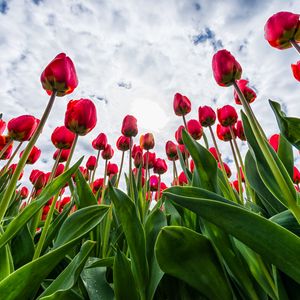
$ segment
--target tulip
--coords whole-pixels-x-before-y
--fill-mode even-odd
[[[86,181],[90,180],[89,179],[89,174],[88,169],[83,167],[84,166],[80,166],[78,170],[80,171]]]
[[[141,152],[143,155],[143,151],[142,148],[138,145],[133,145],[132,149],[132,153],[131,154],[133,159],[135,157],[137,152]]]
[[[37,170],[33,170],[30,175],[30,180],[34,186],[35,190],[38,190],[45,186],[47,182],[47,178],[45,173],[41,171]]]
[[[71,199],[71,197],[67,196],[65,197],[60,201],[59,205],[59,209],[58,209],[60,213],[62,212],[65,206],[69,203],[70,203]]]
[[[21,199],[26,199],[28,197],[29,193],[29,191],[27,187],[23,186],[20,191],[20,193],[19,191]]]
[[[221,125],[225,127],[234,125],[237,122],[238,116],[236,111],[235,108],[229,105],[226,105],[219,109],[217,109],[217,113],[218,119]]]
[[[114,154],[114,150],[112,148],[110,144],[107,144],[105,148],[104,149],[103,151],[102,149],[101,155],[104,160],[108,160],[112,158]]]
[[[59,162],[65,162],[67,161],[70,154],[70,150],[68,149],[64,149],[62,150],[58,149],[54,152],[53,157],[53,159],[56,160],[60,152]]]
[[[91,100],[87,99],[80,99],[78,100],[72,100],[68,103],[67,108],[65,115],[65,125],[68,129],[77,134],[83,136],[90,132],[95,126],[97,122],[97,115],[96,108],[94,104]]]
[[[27,159],[26,164],[34,164],[39,158],[41,154],[41,150],[39,149],[35,146],[34,146],[31,151]],[[23,150],[20,154],[20,158],[21,158],[24,152]]]
[[[296,64],[292,64],[291,66],[294,77],[297,81],[300,81],[300,62],[299,60]]]
[[[104,133],[100,133],[92,142],[92,146],[94,149],[99,151],[100,150],[104,150],[105,146],[106,148],[107,142],[107,138],[105,134]]]
[[[209,147],[209,151],[213,156],[216,160],[218,163],[219,161],[218,154],[216,148],[215,147],[211,147],[210,149]]]
[[[234,180],[232,183],[232,185],[237,192],[239,193],[239,184],[238,180]],[[243,186],[242,188],[242,193],[243,191]]]
[[[122,135],[122,136],[119,137],[116,143],[116,145],[117,149],[124,152],[125,151],[129,150],[130,144],[130,138]],[[135,156],[134,150],[133,148],[132,150],[132,154],[134,153]],[[135,147],[136,147],[136,145],[132,146]]]
[[[191,159],[190,164],[190,169],[193,174],[195,168],[195,164],[193,159]]]
[[[36,130],[40,121],[33,116],[29,115],[23,115],[18,117],[17,117],[10,120],[7,125],[8,133],[9,136],[14,140],[19,141],[21,142],[30,140],[32,136]]]
[[[220,140],[225,141],[230,141],[232,139],[230,129],[229,127],[225,127],[219,124],[217,124],[217,135]],[[235,128],[234,129],[235,131]]]
[[[152,133],[147,133],[143,135],[141,135],[140,140],[140,145],[141,149],[149,150],[153,149],[155,144],[154,137]]]
[[[9,136],[0,135],[0,159],[2,160],[9,159],[11,157],[13,145],[13,142]]]
[[[232,174],[231,171],[230,167],[224,162],[223,161],[224,168],[228,178],[230,178]],[[218,163],[218,167],[221,171],[222,169],[222,167],[220,163]]]
[[[236,81],[237,86],[239,87],[245,98],[248,103],[252,103],[256,98],[256,94],[255,91],[247,86],[248,82],[247,80],[242,79]],[[236,91],[235,89],[234,92],[234,99],[236,104],[240,105],[242,104]]]
[[[192,119],[187,122],[187,130],[192,137],[196,140],[198,140],[202,137],[203,131],[201,124],[197,120],[193,119]]]
[[[280,136],[279,134],[276,134],[272,135],[269,139],[269,143],[275,151],[276,152],[278,152],[278,149],[280,140]]]
[[[92,156],[89,157],[86,163],[86,168],[91,171],[95,170],[97,164],[97,160],[96,157],[92,155]]]
[[[144,153],[143,158],[143,166],[146,167],[147,155],[148,157],[148,169],[149,169],[153,168],[156,160],[156,154],[153,152],[151,152],[147,151],[149,152]]]
[[[167,187],[165,183],[163,182],[161,182],[160,185],[159,192],[156,192],[154,198],[157,202],[161,197],[162,195],[162,193],[166,188],[167,190]]]
[[[0,118],[0,135],[2,135],[6,127],[6,122],[4,121]]]
[[[278,12],[270,17],[266,23],[264,28],[265,32],[265,38],[269,43],[273,47],[281,50],[286,49],[292,47],[291,41],[300,42],[300,30],[299,15],[289,12]]]
[[[116,175],[118,172],[118,168],[117,164],[108,162],[107,169],[107,176],[110,176],[108,177]]]
[[[176,93],[174,96],[173,105],[174,111],[177,116],[183,116],[187,114],[191,111],[191,103],[189,99],[185,96],[181,95],[180,93]]]
[[[178,159],[177,147],[175,143],[171,141],[167,141],[166,146],[165,144],[165,148],[166,154],[167,156],[170,161],[174,161]]]
[[[184,145],[180,145],[180,144],[177,146],[182,155],[184,160],[188,158],[189,158],[190,154]]]
[[[179,126],[179,127],[175,133],[175,138],[178,144],[179,144],[183,145],[182,134],[182,132],[185,127],[183,125]]]
[[[14,173],[17,166],[17,164],[13,164],[9,166],[8,169],[8,171],[9,169],[12,175]],[[23,176],[24,172],[23,170],[19,176],[18,180],[21,180]]]
[[[168,168],[166,163],[164,159],[158,158],[155,160],[154,167],[153,165],[154,171],[153,169],[154,173],[155,173],[160,175],[165,173],[165,171],[166,173]]]
[[[201,107],[201,105],[198,109],[198,115],[200,124],[204,127],[212,126],[215,122],[216,118],[216,115],[213,109],[209,106],[205,106]]]
[[[298,185],[300,182],[300,173],[297,167],[294,166],[293,171],[293,182]]]
[[[137,168],[141,167],[140,166],[143,162],[143,156],[141,152],[137,152],[134,158],[134,166]]]
[[[78,81],[75,68],[73,63],[71,59],[67,57],[65,53],[60,53],[50,62],[41,75],[41,82],[43,87],[50,96],[54,90],[57,92],[57,96],[63,96],[72,93],[77,86],[78,85]]]
[[[50,210],[50,206],[49,205],[45,205],[43,208],[41,220],[44,221],[47,219],[47,216]]]
[[[60,175],[64,172],[64,165],[62,164],[58,164],[58,165],[55,171],[54,177],[58,177]]]
[[[96,179],[93,183],[93,191],[94,195],[96,193],[103,188],[104,182],[104,178],[98,178],[100,179]]]
[[[188,181],[186,176],[184,172],[181,172],[178,178],[179,184],[180,185],[182,186],[188,184]]]
[[[150,191],[157,191],[158,189],[159,180],[158,176],[154,175],[152,175],[151,177],[150,175],[149,182]]]
[[[224,49],[223,49],[214,54],[212,61],[212,65],[213,73],[215,79],[218,85],[223,86],[228,86],[232,85],[235,81],[241,78],[242,70],[241,66],[231,54],[230,52]]]
[[[238,120],[236,126],[236,134],[239,138],[240,140],[245,141],[246,141],[246,137],[244,131],[243,125],[241,120]]]
[[[129,137],[134,137],[137,135],[138,131],[137,124],[137,120],[134,116],[130,115],[126,115],[124,119],[123,120],[121,131],[124,136]]]
[[[59,149],[70,149],[73,143],[75,138],[75,134],[67,128],[64,126],[59,126],[61,127],[56,127],[51,136],[51,140],[55,147]]]

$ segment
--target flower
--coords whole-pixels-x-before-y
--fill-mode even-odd
[[[177,147],[175,143],[171,141],[167,141],[166,146],[165,144],[165,148],[166,154],[169,160],[174,161],[178,159]]]
[[[144,152],[143,159],[143,167],[146,168],[146,163],[147,157],[148,155],[148,169],[149,169],[153,168],[156,160],[156,154],[153,152],[149,152],[149,151],[145,153]]]
[[[75,138],[75,134],[74,133],[64,126],[59,126],[61,127],[56,127],[51,136],[51,140],[55,147],[59,149],[70,149],[72,145]]]
[[[229,127],[225,127],[219,124],[217,124],[217,132],[216,130],[218,138],[223,141],[230,141],[232,139],[230,131],[230,128]],[[234,127],[232,128],[235,133],[236,131],[236,130]]]
[[[289,12],[282,11],[284,12],[279,12],[271,16],[267,21],[264,28],[265,32],[265,38],[271,46],[281,50],[286,49],[292,47],[291,40],[300,41],[300,30],[299,15]]]
[[[217,109],[217,113],[218,119],[221,125],[225,127],[234,125],[237,122],[238,116],[236,111],[235,108],[230,105],[226,105],[219,109]]]
[[[97,165],[97,160],[95,156],[91,155],[88,159],[86,163],[86,168],[91,171],[95,170],[95,169]]]
[[[294,77],[297,81],[300,81],[300,62],[299,60],[296,64],[292,64],[291,66]]]
[[[178,177],[179,185],[183,186],[184,185],[188,184],[188,181],[186,176],[184,172],[182,171],[179,175]]]
[[[183,145],[182,134],[183,129],[185,129],[183,125],[182,125],[176,130],[175,134],[175,138],[178,144],[179,144]]]
[[[35,146],[32,147],[34,148],[32,148],[30,153],[27,159],[26,164],[34,164],[39,158],[41,154],[41,150]],[[20,154],[20,158],[21,158],[24,152],[24,149]]]
[[[16,162],[15,164],[11,164],[8,169],[9,171],[10,169],[11,173],[12,175],[14,173],[17,166]],[[24,171],[23,169],[18,179],[19,180],[21,180],[23,176],[24,172]]]
[[[108,162],[107,169],[107,176],[113,176],[117,174],[118,172],[118,166],[117,164]]]
[[[211,147],[210,146],[209,151],[213,156],[216,160],[218,163],[219,161],[217,151],[215,147]]]
[[[53,157],[53,159],[56,160],[58,156],[59,152],[61,152],[60,159],[59,157],[59,162],[66,162],[70,154],[70,149],[61,149],[63,150],[58,149],[54,152]]]
[[[29,191],[27,187],[23,186],[20,190],[19,192],[21,197],[21,199],[26,199],[28,197],[29,193]]]
[[[0,118],[0,135],[2,135],[6,127],[6,122],[4,121],[2,121],[4,120]]]
[[[117,149],[121,151],[125,151],[129,150],[130,144],[130,138],[125,136],[121,135],[118,139],[116,143],[116,145]]]
[[[143,156],[141,152],[137,152],[134,158],[134,165],[136,168],[140,168],[139,167],[143,162]]]
[[[89,179],[89,174],[88,169],[83,167],[84,166],[80,166],[78,169],[81,173],[86,181],[90,180]]]
[[[145,133],[147,134],[141,135],[140,140],[140,146],[142,149],[149,150],[153,149],[155,144],[154,137],[152,133]]]
[[[224,168],[228,178],[230,178],[232,174],[231,171],[230,167],[224,162],[223,161]],[[220,162],[218,162],[218,167],[221,171],[221,168],[222,170]]]
[[[293,181],[295,184],[299,184],[300,182],[300,173],[297,167],[294,166],[293,171]]]
[[[173,106],[175,114],[178,116],[183,116],[187,114],[191,111],[191,103],[189,99],[185,96],[181,95],[180,93],[176,93],[174,96]]]
[[[244,131],[243,124],[241,120],[238,120],[236,124],[236,133],[240,140],[245,141],[246,141],[246,137]]]
[[[133,160],[137,152],[141,152],[143,155],[143,151],[142,148],[138,145],[133,145],[132,149],[132,153],[131,153]]]
[[[32,170],[29,179],[34,186],[36,191],[40,189],[45,186],[45,185],[47,181],[47,177],[45,173],[39,170],[36,169]]]
[[[104,150],[105,146],[106,148],[107,142],[107,137],[105,133],[100,133],[92,142],[92,146],[94,149],[99,151],[100,150]]]
[[[137,135],[138,131],[137,124],[137,120],[134,116],[130,115],[126,115],[124,119],[123,120],[121,131],[124,136],[129,137],[134,137]]]
[[[154,175],[152,175],[151,177],[150,175],[149,182],[150,191],[157,191],[158,189],[158,185],[159,181],[158,176]]]
[[[154,163],[153,169],[154,173],[159,174],[160,174],[160,175],[165,173],[165,171],[166,173],[168,168],[166,163],[164,159],[158,158],[157,158]]]
[[[278,150],[280,139],[280,135],[278,134],[273,134],[269,139],[269,143],[271,146],[275,151],[276,152],[278,152]]]
[[[2,160],[9,159],[11,156],[12,152],[13,144],[11,140],[10,136],[0,135],[0,151],[2,151],[4,147],[6,147],[9,142],[10,144],[3,154],[0,158]]]
[[[85,135],[91,131],[95,126],[97,122],[97,115],[96,108],[94,104],[91,100],[87,99],[80,99],[78,100],[73,100],[69,101],[65,115],[65,126],[70,130],[75,133],[79,135]]]
[[[29,115],[24,115],[17,117],[10,120],[7,125],[8,133],[9,136],[14,140],[19,141],[21,142],[30,140],[30,139],[34,133],[37,128],[40,121],[33,116]]]
[[[69,196],[64,197],[61,201],[60,199],[58,209],[60,213],[62,212],[64,207],[69,203],[70,203],[71,199],[71,197]]]
[[[92,185],[93,187],[93,193],[95,193],[102,189],[104,184],[104,178],[98,178],[100,179],[96,179],[93,183]]]
[[[180,145],[177,146],[180,152],[181,153],[184,160],[190,156],[190,154],[186,148],[185,145],[178,144]]]
[[[234,180],[231,184],[238,193],[239,193],[239,184],[238,180]],[[243,186],[242,188],[242,193],[243,191]]]
[[[214,54],[212,61],[212,65],[213,73],[215,79],[218,85],[223,86],[228,86],[232,85],[235,81],[241,78],[242,70],[241,66],[230,52],[224,49],[223,49]]]
[[[197,120],[193,119],[192,119],[187,122],[187,130],[192,137],[196,140],[198,140],[202,137],[203,131],[201,124]]]
[[[198,115],[200,124],[204,127],[212,126],[215,122],[216,118],[216,115],[213,109],[209,106],[205,106],[201,107],[201,105],[198,109]]]
[[[112,148],[110,144],[107,144],[105,148],[104,149],[103,151],[102,149],[101,155],[104,160],[108,160],[112,158],[114,154],[114,150]]]
[[[60,165],[59,163],[56,169],[54,177],[58,177],[60,175],[64,172],[64,166],[61,162]]]
[[[50,96],[54,90],[57,92],[57,96],[63,96],[72,93],[75,88],[77,87],[78,83],[76,72],[74,65],[71,59],[67,57],[65,53],[60,53],[50,62],[41,75],[41,82],[43,87]]]
[[[248,80],[240,79],[242,80],[237,80],[236,82],[238,86],[243,94],[245,98],[248,103],[252,103],[256,98],[256,94],[255,91],[247,86],[248,82]],[[234,99],[236,104],[240,105],[242,104],[236,91],[235,89],[234,92]]]

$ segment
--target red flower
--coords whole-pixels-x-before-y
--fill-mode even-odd
[[[134,158],[134,166],[137,168],[141,167],[140,166],[143,162],[143,156],[141,152],[137,152]]]
[[[241,91],[245,97],[248,103],[252,103],[256,98],[256,94],[255,91],[247,86],[248,82],[247,80],[241,79],[242,80],[237,80],[237,84],[239,87]],[[234,95],[235,103],[240,105],[242,104],[236,91],[234,89]]]
[[[166,188],[167,190],[167,187],[165,183],[163,182],[161,182],[160,185],[159,194],[158,191],[155,193],[154,199],[157,201],[161,198],[162,194],[162,193]]]
[[[241,66],[231,54],[230,52],[224,49],[223,49],[214,54],[212,61],[212,65],[213,73],[215,79],[218,85],[223,86],[229,86],[233,84],[235,80],[237,80],[241,78],[242,70]]]
[[[123,120],[122,127],[121,131],[124,136],[129,137],[134,137],[137,135],[138,131],[137,124],[137,120],[134,116],[130,115],[127,115]]]
[[[223,161],[224,168],[228,178],[230,178],[232,174],[231,171],[230,167],[224,162]],[[218,167],[221,171],[221,165],[219,161],[218,163]]]
[[[188,184],[188,181],[186,176],[184,172],[182,171],[179,176],[178,178],[179,184],[180,185],[182,186]]]
[[[107,176],[113,176],[117,174],[118,172],[118,166],[117,164],[108,162],[107,169]]]
[[[153,168],[156,160],[156,154],[153,152],[146,152],[145,154],[144,152],[143,159],[143,165],[145,169],[146,166],[146,162],[147,156],[148,154],[148,169],[149,169]]]
[[[14,140],[22,142],[22,141],[26,141],[30,140],[36,129],[37,128],[40,121],[33,116],[29,115],[24,115],[17,117],[10,120],[7,125],[8,133],[9,136]]]
[[[234,180],[231,185],[235,188],[235,189],[239,194],[239,185],[238,180]],[[242,193],[243,191],[243,186],[242,188]]]
[[[59,209],[58,207],[59,212],[62,212],[64,207],[69,203],[70,203],[71,199],[70,196],[67,196],[63,198],[59,203]]]
[[[215,122],[216,118],[216,115],[213,109],[209,106],[205,106],[201,107],[201,105],[198,109],[198,115],[200,124],[204,127],[212,126]]]
[[[2,135],[6,127],[6,122],[1,119],[0,120],[0,135]]]
[[[240,140],[245,141],[246,141],[246,137],[244,131],[243,125],[241,120],[238,120],[236,126],[236,133]]]
[[[54,152],[53,157],[53,159],[56,160],[59,153],[61,150],[61,156],[60,154],[59,162],[66,162],[70,154],[70,149],[64,149],[62,150],[58,149]]]
[[[51,140],[55,147],[59,149],[70,149],[72,145],[75,138],[75,134],[74,133],[64,126],[59,126],[61,127],[56,127],[51,136]]]
[[[91,100],[87,99],[81,99],[77,100],[72,100],[68,103],[67,108],[65,115],[65,126],[70,130],[75,133],[79,135],[85,135],[91,131],[95,126],[97,122],[97,115],[96,108],[94,104]]]
[[[159,174],[165,174],[163,173],[167,172],[167,170],[168,168],[166,163],[164,159],[159,158],[158,157],[155,161],[153,168],[154,168],[154,173]]]
[[[46,220],[48,214],[50,209],[50,205],[45,205],[43,208],[43,210],[41,220],[44,221]]]
[[[219,124],[217,124],[217,135],[220,140],[225,141],[230,141],[232,139],[230,131],[230,128],[229,127],[225,127]],[[233,130],[236,134],[236,130],[233,126]]]
[[[193,159],[191,159],[190,164],[190,169],[193,174],[195,168],[195,164]]]
[[[218,119],[221,125],[225,127],[234,125],[237,122],[238,116],[236,111],[235,108],[229,105],[226,105],[219,109],[217,109],[217,113]]]
[[[177,116],[183,116],[187,114],[191,111],[191,103],[189,99],[185,96],[181,95],[180,93],[176,93],[174,97],[173,105],[174,111]]]
[[[159,181],[158,176],[154,175],[152,175],[151,177],[150,175],[149,182],[150,191],[157,191],[158,189],[158,183]]]
[[[289,12],[278,12],[270,17],[266,23],[264,28],[265,32],[265,38],[271,46],[281,50],[286,49],[292,47],[290,40],[300,41],[300,30],[299,15]]]
[[[134,158],[137,152],[141,152],[143,155],[143,151],[142,148],[138,145],[133,145],[132,150],[132,154],[131,152],[132,158]]]
[[[104,184],[104,179],[102,178],[100,178],[96,180],[93,182],[93,192],[95,193],[99,191],[101,188],[102,190],[102,188]]]
[[[292,64],[291,66],[294,77],[296,80],[300,81],[300,62],[299,60],[296,64]]]
[[[154,137],[152,133],[145,133],[147,134],[141,135],[140,140],[140,146],[142,149],[149,150],[153,149],[155,144]]]
[[[96,157],[92,155],[92,156],[89,157],[86,163],[86,167],[87,169],[92,171],[95,170],[95,169],[97,165],[97,161]]]
[[[54,177],[58,177],[60,175],[64,172],[64,165],[60,163],[60,165],[59,163],[56,169]]]
[[[190,155],[190,154],[186,148],[185,145],[180,145],[180,144],[177,146],[183,157],[183,159],[185,159],[189,157]]]
[[[16,162],[15,164],[11,164],[8,169],[12,172],[10,173],[13,174],[14,173],[17,166]],[[23,169],[18,179],[19,180],[21,180],[23,176],[24,172]]]
[[[300,173],[298,169],[296,169],[298,168],[294,166],[293,171],[293,181],[295,184],[299,184],[300,182]]]
[[[101,133],[92,141],[92,145],[94,149],[99,151],[100,150],[104,150],[105,146],[106,148],[107,142],[107,138],[105,134],[106,133]]]
[[[61,53],[55,57],[45,69],[41,75],[41,82],[43,87],[47,92],[50,96],[52,93],[52,91],[57,91],[57,96],[63,96],[72,93],[77,86],[78,85],[78,81],[75,68],[73,63],[71,59],[67,57],[65,53]]]
[[[47,177],[45,173],[39,170],[32,170],[31,174],[30,175],[29,179],[34,186],[36,191],[40,189],[46,185],[47,181]]]
[[[112,158],[114,154],[114,150],[112,148],[110,144],[107,144],[104,150],[102,150],[101,155],[104,160],[108,160]]]
[[[210,152],[216,160],[218,163],[219,161],[217,151],[215,147],[213,147],[209,148],[209,150]]]
[[[183,145],[182,134],[182,130],[183,132],[184,126],[182,125],[180,126],[179,127],[175,133],[175,138],[178,143],[179,144]]]
[[[1,135],[0,136],[0,152],[7,144],[7,143],[11,142],[11,138],[9,136]],[[12,153],[13,143],[11,143],[8,147],[4,153],[0,158],[0,160],[10,159]]]
[[[202,137],[203,131],[201,124],[197,120],[193,119],[192,119],[187,122],[187,130],[192,137],[196,140],[198,140]]]
[[[276,152],[278,152],[278,149],[280,140],[280,136],[279,134],[276,134],[272,135],[269,139],[269,143],[271,146],[275,151]]]
[[[28,197],[29,193],[29,191],[27,187],[23,186],[20,191],[21,200],[22,199],[26,199]]]
[[[165,148],[166,154],[169,160],[174,161],[178,159],[177,147],[175,143],[171,141],[167,141],[166,146],[165,144]]]
[[[241,167],[240,168],[239,170],[240,174],[242,183],[243,182],[245,182],[245,179],[244,174]],[[238,178],[238,173],[237,175],[237,180]]]
[[[117,149],[121,151],[125,151],[129,150],[130,144],[130,138],[122,135],[122,136],[119,137],[116,143],[116,145]]]
[[[83,167],[84,166],[80,166],[78,169],[81,173],[86,181],[89,180],[89,174],[88,169]]]
[[[39,149],[35,146],[34,145],[27,159],[26,164],[34,164],[39,158],[41,154],[41,150]],[[20,158],[22,157],[24,150],[20,153]]]

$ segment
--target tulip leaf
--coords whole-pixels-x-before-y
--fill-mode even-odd
[[[221,265],[209,239],[187,228],[178,226],[169,226],[162,229],[158,236],[155,247],[155,251],[158,263],[162,270],[166,273],[176,277],[182,280],[200,292],[209,299],[232,299],[232,295],[230,287],[224,273]]]
[[[0,281],[4,279],[11,274],[14,270],[13,259],[11,254],[11,250],[9,246],[10,245],[5,245],[5,247],[2,247],[0,250]],[[0,230],[0,236],[3,232],[2,226],[1,225]]]
[[[300,254],[300,238],[281,226],[273,222],[247,210],[239,206],[232,204],[219,201],[215,198],[210,198],[206,199],[199,196],[194,198],[182,196],[172,193],[172,189],[169,189],[164,192],[165,196],[176,203],[193,211],[200,216],[221,228],[229,234],[235,237],[263,257],[267,261],[273,264],[292,278],[299,283],[300,281],[300,261],[293,259]]]
[[[286,117],[285,113],[281,110],[281,105],[275,101],[269,100],[270,105],[275,115],[281,134],[292,144],[299,150],[300,150],[300,120],[299,118],[291,117]]]
[[[294,161],[293,148],[292,146],[282,134],[280,134],[278,149],[278,150],[277,154],[280,159],[288,172],[288,175],[289,173],[291,179],[293,179],[293,173]]]
[[[299,224],[292,213],[288,210],[283,211],[271,217],[270,220],[278,224],[292,232],[298,236],[300,236],[300,226]]]

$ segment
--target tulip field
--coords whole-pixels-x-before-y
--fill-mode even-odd
[[[122,299],[126,300],[237,299],[255,300],[262,299],[300,299],[300,172],[294,165],[295,155],[300,149],[300,116],[287,116],[278,102],[270,100],[269,104],[277,120],[277,133],[268,138],[250,104],[256,100],[256,93],[248,80],[243,79],[243,68],[229,50],[221,49],[212,56],[212,67],[214,79],[221,88],[232,89],[232,102],[217,108],[204,105],[198,107],[198,119],[188,118],[193,105],[187,96],[177,93],[173,97],[173,117],[183,121],[174,134],[174,140],[165,141],[165,156],[159,158],[155,152],[155,136],[151,133],[139,134],[138,121],[133,115],[125,115],[116,144],[109,144],[107,134],[99,132],[94,140],[90,140],[90,150],[77,161],[73,158],[80,138],[89,134],[97,124],[96,106],[91,99],[74,99],[69,101],[62,124],[56,124],[49,142],[56,147],[52,162],[46,170],[33,169],[26,181],[28,185],[22,186],[19,182],[27,165],[34,165],[42,152],[36,145],[46,123],[51,120],[51,110],[58,98],[72,93],[78,86],[75,64],[65,53],[58,54],[42,71],[40,78],[48,102],[41,117],[23,115],[7,120],[4,113],[0,119],[0,299],[7,300],[47,299],[78,300],[86,299],[99,300]],[[281,50],[293,47],[300,55],[300,15],[289,12],[279,12],[268,19],[265,26],[265,40],[274,48]],[[235,165],[234,171],[223,161],[219,143],[226,143]],[[300,61],[290,67],[296,81],[300,81]],[[122,153],[119,164],[110,162],[116,151]],[[246,156],[240,152],[240,140],[248,145]],[[166,174],[173,182],[166,182]]]

